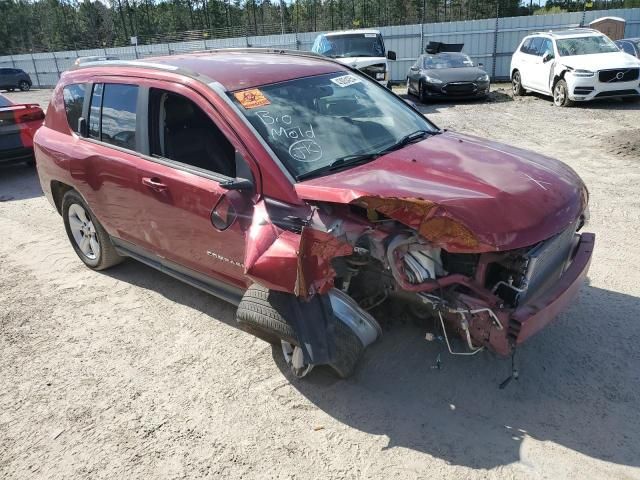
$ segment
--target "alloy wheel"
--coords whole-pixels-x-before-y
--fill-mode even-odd
[[[96,260],[100,255],[100,246],[95,227],[91,219],[85,210],[81,205],[75,203],[69,206],[68,215],[69,226],[75,242],[82,254],[91,260]]]
[[[554,89],[554,103],[558,106],[560,106],[564,105],[566,98],[566,93],[562,85],[561,84],[557,84]]]
[[[513,76],[512,85],[514,94],[519,94],[520,90],[520,75],[517,71]]]

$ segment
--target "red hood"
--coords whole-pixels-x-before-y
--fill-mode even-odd
[[[559,161],[530,152],[474,137],[449,132],[435,136],[386,155],[370,163],[328,176],[312,179],[295,185],[298,196],[307,200],[360,204],[378,211],[420,231],[426,237],[450,251],[477,252],[514,249],[532,245],[559,232],[576,220],[586,207],[587,195],[585,186],[573,170]],[[434,228],[439,230],[436,238],[430,235]]]

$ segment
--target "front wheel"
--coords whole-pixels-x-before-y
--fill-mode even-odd
[[[554,105],[560,107],[570,107],[573,103],[569,98],[569,93],[567,85],[564,80],[558,80],[554,87],[553,92],[553,97]]]
[[[419,83],[419,90],[418,94],[420,102],[424,104],[428,103],[428,98],[429,98],[426,92],[426,87],[423,82]]]
[[[526,92],[522,85],[521,76],[520,72],[516,70],[513,74],[512,79],[512,87],[514,96],[524,96]]]
[[[295,376],[303,376],[311,370],[307,365],[294,365],[289,362],[295,354],[294,350],[299,344],[295,331],[281,314],[287,310],[284,306],[289,300],[287,293],[270,290],[260,284],[252,284],[245,293],[238,307],[236,318],[241,329],[272,344],[282,344],[285,357]],[[336,329],[335,333],[336,355],[334,362],[329,365],[340,378],[346,378],[352,375],[358,362],[364,351],[364,346],[355,333],[341,321],[336,319]]]
[[[29,91],[31,86],[30,85],[27,81],[23,80],[19,82],[18,86],[21,91]]]
[[[107,233],[81,197],[77,192],[71,190],[64,195],[62,202],[62,214],[66,231],[73,248],[80,259],[90,268],[96,270],[103,270],[121,262],[122,258],[115,250]]]

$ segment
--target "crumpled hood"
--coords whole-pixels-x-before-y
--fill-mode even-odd
[[[634,57],[623,52],[610,52],[596,54],[559,57],[557,60],[559,63],[574,69],[583,69],[593,71],[622,68],[636,68],[640,67],[640,61]]]
[[[415,229],[428,239],[451,252],[481,252],[509,250],[533,245],[558,233],[575,221],[585,209],[587,201],[586,187],[576,173],[563,163],[531,152],[470,136],[448,132],[430,137],[379,158],[370,163],[296,184],[296,192],[302,199],[340,203],[354,203],[395,219]]]

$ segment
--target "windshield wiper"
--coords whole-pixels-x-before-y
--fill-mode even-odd
[[[346,155],[335,160],[331,163],[318,169],[298,175],[296,180],[302,180],[310,177],[314,177],[326,172],[333,172],[345,168],[360,165],[374,160],[379,157],[388,153],[399,149],[407,145],[423,138],[428,134],[433,134],[440,133],[426,130],[418,130],[403,137],[396,143],[378,152]]]
[[[373,160],[381,154],[377,152],[375,153],[353,154],[340,157],[329,164],[312,171],[296,176],[299,181],[310,177],[319,175],[323,173],[336,171],[344,168],[363,164]]]
[[[432,134],[437,133],[432,131],[424,130],[418,130],[402,137],[399,141],[383,150],[378,154],[381,155],[397,150],[398,150],[409,144],[422,139],[428,134]]]

